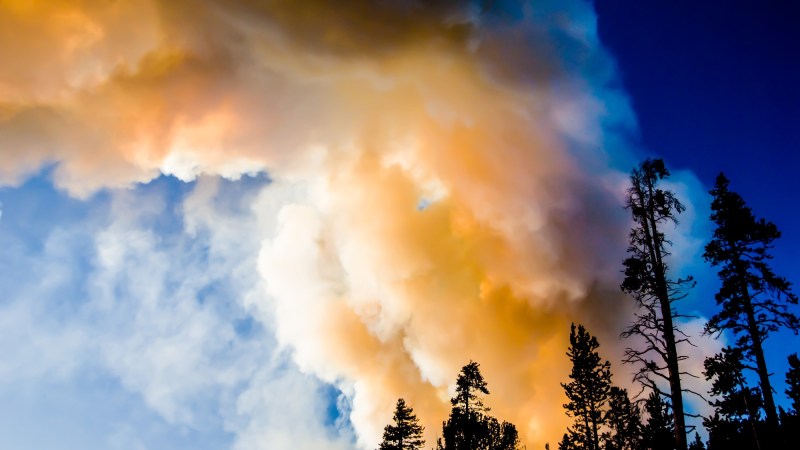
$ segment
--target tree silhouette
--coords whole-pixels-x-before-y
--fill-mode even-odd
[[[699,434],[695,432],[695,438],[693,442],[689,445],[689,450],[706,450],[705,446],[702,441]]]
[[[645,411],[648,417],[647,421],[643,428],[643,448],[650,450],[672,450],[676,449],[674,418],[674,414],[671,413],[669,405],[662,400],[662,396],[652,391],[649,396],[645,401]]]
[[[451,405],[464,411],[466,415],[482,413],[489,410],[483,404],[480,394],[489,395],[487,384],[481,375],[478,362],[471,361],[463,367],[457,379],[456,386],[456,396],[451,399]]]
[[[577,448],[576,446],[571,439],[569,435],[570,434],[565,433],[562,438],[558,446],[558,450],[574,450]]]
[[[493,417],[486,416],[485,421],[488,431],[488,438],[486,442],[482,443],[478,448],[484,448],[490,450],[515,450],[519,448],[519,440],[518,433],[514,425],[506,421],[500,422]]]
[[[608,361],[603,362],[596,350],[600,346],[596,338],[590,335],[582,325],[577,326],[573,323],[571,327],[570,338],[570,346],[566,353],[573,365],[570,375],[571,382],[562,384],[569,402],[564,407],[568,415],[574,418],[575,422],[567,431],[573,448],[579,449],[596,450],[600,449],[600,439],[599,428],[603,426],[606,420],[605,407],[609,399],[609,393],[611,386],[610,365]]]
[[[652,391],[668,397],[672,405],[675,427],[675,440],[679,450],[687,450],[686,432],[681,381],[680,361],[687,358],[677,353],[677,343],[688,341],[685,335],[676,328],[675,319],[680,317],[673,304],[687,295],[687,290],[695,284],[692,278],[676,279],[670,277],[666,259],[670,254],[668,248],[671,244],[662,230],[664,223],[677,223],[676,215],[682,212],[685,208],[672,192],[659,187],[660,181],[668,177],[669,173],[661,159],[647,159],[631,172],[631,186],[627,191],[626,208],[630,210],[635,225],[629,235],[628,257],[623,263],[625,276],[621,289],[636,299],[638,308],[634,322],[621,335],[626,338],[637,336],[646,343],[644,348],[626,348],[624,363],[638,364],[639,368],[634,379]],[[659,387],[658,378],[669,384],[669,393],[663,392]]]
[[[712,240],[706,245],[704,257],[711,265],[720,267],[718,274],[723,284],[714,298],[722,310],[711,318],[706,326],[707,332],[719,334],[724,330],[731,330],[738,338],[736,345],[744,350],[744,356],[755,362],[755,370],[758,375],[768,425],[774,434],[778,429],[778,418],[762,344],[769,334],[781,328],[787,328],[797,333],[800,328],[800,320],[786,308],[788,304],[798,304],[798,298],[790,291],[791,285],[786,279],[775,274],[768,263],[773,242],[782,235],[773,223],[755,217],[740,195],[727,189],[730,181],[721,173],[717,178],[715,186],[710,192],[713,196],[711,220],[717,225]]]
[[[456,387],[456,395],[451,399],[452,409],[448,421],[443,424],[443,430],[444,448],[455,450],[473,450],[477,448],[477,443],[483,436],[483,412],[487,410],[484,405],[480,394],[488,395],[489,391],[481,373],[477,362],[471,361],[462,368],[457,378]]]
[[[709,393],[717,399],[709,402],[714,408],[714,415],[704,419],[703,424],[709,432],[709,450],[729,448],[754,449],[761,447],[766,433],[760,432],[759,411],[762,405],[761,396],[758,389],[748,387],[743,374],[742,349],[727,347],[720,353],[706,359],[704,363],[706,380],[713,381]]]
[[[788,413],[781,408],[781,423],[783,435],[787,442],[800,442],[800,361],[796,352],[788,356],[789,369],[785,376],[787,388],[785,392],[791,402],[791,409]]]
[[[641,414],[637,405],[631,402],[626,390],[612,385],[609,394],[609,398],[608,409],[606,413],[605,418],[609,431],[603,436],[605,450],[639,450],[641,444],[642,434]]]
[[[394,424],[387,425],[384,429],[383,439],[379,446],[379,450],[416,450],[422,448],[424,441],[422,437],[424,427],[419,424],[416,416],[411,407],[406,405],[405,400],[401,398],[397,400],[396,408],[393,417]]]
[[[798,357],[797,352],[788,356],[789,369],[786,374],[785,379],[787,387],[785,391],[788,397],[792,402],[791,406],[795,415],[800,415],[800,360]]]
[[[519,446],[518,433],[514,425],[505,421],[501,423],[497,419],[486,414],[490,409],[483,404],[481,394],[488,395],[489,391],[487,385],[480,372],[478,363],[471,361],[459,373],[456,385],[456,396],[451,399],[452,408],[448,420],[443,423],[442,436],[437,442],[437,449],[442,450],[517,450]]]

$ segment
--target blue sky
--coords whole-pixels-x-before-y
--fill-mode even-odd
[[[314,445],[313,437],[304,442],[299,433],[336,427],[338,392],[299,372],[260,324],[269,323],[243,305],[247,298],[260,296],[250,243],[238,233],[250,234],[242,209],[268,181],[262,176],[232,182],[207,178],[188,184],[167,176],[131,190],[102,193],[80,202],[53,188],[46,171],[16,188],[3,190],[2,276],[0,282],[4,289],[2,346],[5,357],[0,384],[3,444],[16,448],[105,449],[242,448],[253,448],[253,440],[278,447],[294,440],[300,445]],[[209,196],[199,209],[188,211],[191,197]],[[281,423],[282,414],[290,414],[295,423]],[[300,411],[306,422],[298,419],[291,411]],[[188,270],[172,269],[174,263]]]

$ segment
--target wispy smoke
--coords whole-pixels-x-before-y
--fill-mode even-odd
[[[102,188],[125,187],[169,173],[187,181],[205,173],[232,178],[265,170],[273,181],[252,206],[263,221],[259,267],[271,299],[254,304],[302,369],[340,387],[352,401],[351,420],[361,446],[374,446],[398,396],[403,396],[416,408],[432,440],[448,408],[449,390],[460,367],[471,358],[480,362],[492,392],[489,402],[498,416],[515,422],[531,447],[558,436],[565,425],[559,384],[568,372],[565,350],[570,321],[583,322],[608,345],[607,357],[613,360],[617,334],[630,306],[618,293],[618,262],[622,259],[627,222],[618,200],[626,179],[612,168],[606,148],[620,145],[614,128],[632,126],[624,96],[614,89],[614,67],[599,46],[589,2],[337,1],[164,1],[118,2],[79,0],[0,3],[0,181],[13,184],[52,164],[55,184],[82,198]]]

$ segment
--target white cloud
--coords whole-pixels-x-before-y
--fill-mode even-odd
[[[302,374],[277,350],[270,331],[247,312],[265,295],[255,262],[259,246],[256,218],[248,206],[259,186],[221,185],[217,180],[203,179],[178,204],[156,186],[144,187],[133,192],[112,192],[110,206],[96,205],[94,214],[74,223],[57,225],[44,236],[45,244],[39,252],[14,256],[26,258],[21,263],[33,268],[29,278],[14,280],[24,287],[0,305],[0,349],[5,356],[0,364],[0,396],[26,383],[43,392],[50,383],[64,383],[80,397],[82,376],[112,380],[144,404],[145,410],[186,439],[200,439],[212,430],[235,449],[289,448],[280,442],[307,442],[298,448],[348,448],[352,438],[346,428],[332,424],[326,412],[335,398],[327,399],[319,394],[329,388],[311,375]],[[146,430],[111,424],[135,419],[115,410],[118,415],[102,418],[106,437],[97,436],[110,448],[167,448]],[[63,435],[64,448],[69,448],[90,425],[78,424],[73,434]],[[0,444],[25,450],[25,442],[9,442],[0,437]],[[41,423],[55,428],[67,418]],[[46,409],[48,401],[44,398],[36,400]],[[89,251],[78,250],[89,242]],[[86,420],[98,419],[87,414]]]
[[[708,393],[712,384],[704,379],[704,362],[707,357],[711,357],[720,352],[727,343],[723,336],[718,339],[703,334],[703,328],[708,318],[701,317],[680,323],[680,328],[690,338],[692,345],[682,343],[678,345],[679,353],[687,356],[689,358],[681,362],[681,369],[695,376],[683,376],[681,386],[703,396],[703,398],[688,392],[684,396],[687,412],[707,416],[713,412],[713,408],[706,401],[711,399]],[[688,422],[698,426],[698,431],[702,431],[702,419],[690,419]]]
[[[233,450],[287,449],[310,450],[324,449],[343,450],[352,448],[352,437],[347,427],[337,423],[329,416],[330,400],[326,398],[326,389],[324,384],[312,376],[300,374],[287,359],[280,358],[273,365],[264,367],[255,375],[251,384],[236,400],[236,416],[228,420],[228,428],[236,432],[237,437]]]

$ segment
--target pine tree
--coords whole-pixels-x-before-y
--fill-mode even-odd
[[[575,444],[573,442],[570,437],[567,433],[565,433],[562,438],[558,446],[558,450],[575,450],[576,448]]]
[[[452,409],[449,419],[443,425],[444,448],[451,450],[477,450],[478,442],[485,433],[483,413],[488,410],[484,405],[480,394],[489,395],[487,384],[481,375],[478,362],[471,361],[464,366],[458,376],[456,384],[456,396],[451,399]]]
[[[626,390],[612,385],[609,395],[609,403],[605,418],[609,431],[604,436],[605,450],[639,450],[642,437],[641,435],[642,431],[641,414],[639,408],[631,402]]]
[[[487,414],[490,409],[483,404],[481,394],[488,395],[489,391],[487,385],[480,372],[478,363],[471,361],[460,371],[456,385],[456,396],[451,399],[452,408],[448,420],[443,423],[442,436],[437,442],[437,449],[442,450],[517,450],[519,446],[518,432],[513,424],[506,422],[501,422]]]
[[[675,320],[679,316],[673,304],[687,295],[687,290],[695,284],[692,278],[671,278],[667,259],[671,243],[666,237],[662,228],[667,222],[677,223],[676,215],[682,212],[685,208],[672,192],[659,187],[660,181],[668,177],[669,173],[661,159],[648,159],[631,172],[631,186],[628,190],[626,207],[630,211],[635,224],[629,235],[629,257],[623,262],[625,276],[621,288],[636,300],[638,308],[635,321],[621,335],[626,338],[635,337],[645,348],[626,348],[624,362],[640,366],[634,379],[651,390],[661,393],[659,381],[665,381],[670,385],[668,395],[672,404],[675,437],[678,450],[687,450],[686,430],[679,363],[686,357],[678,354],[677,344],[687,339],[676,327]]]
[[[675,435],[674,414],[671,413],[669,404],[665,403],[660,395],[652,391],[649,396],[645,401],[645,411],[648,417],[647,421],[643,428],[643,447],[648,450],[673,450],[676,448]]]
[[[793,415],[800,415],[800,360],[798,357],[797,352],[788,356],[789,369],[786,374],[785,379],[787,387],[785,391],[788,397],[792,402],[791,406],[793,410]]]
[[[491,450],[515,450],[519,448],[519,440],[518,433],[514,425],[506,421],[500,422],[494,417],[487,416],[485,419],[486,439],[479,442],[477,448]]]
[[[787,442],[800,442],[800,359],[798,359],[798,355],[795,353],[788,356],[789,369],[785,376],[787,388],[785,392],[791,402],[791,409],[788,413],[781,408],[781,424],[783,435]]]
[[[765,447],[763,438],[768,434],[763,432],[759,419],[759,411],[762,405],[761,396],[758,389],[748,387],[743,374],[742,349],[733,347],[725,347],[720,354],[707,358],[704,362],[706,380],[713,381],[709,393],[716,399],[708,403],[714,407],[714,415],[705,419],[703,423],[709,433],[709,449],[714,450],[730,448],[734,446],[741,449],[753,449]]]
[[[787,328],[797,333],[800,329],[800,321],[786,306],[798,304],[798,297],[790,291],[791,285],[786,279],[775,274],[768,263],[773,242],[781,236],[780,232],[773,223],[755,217],[740,195],[727,189],[730,181],[721,173],[717,178],[715,186],[710,192],[713,196],[711,220],[717,225],[712,239],[705,247],[704,258],[713,266],[720,267],[719,276],[723,284],[715,297],[721,310],[709,320],[705,330],[711,333],[720,333],[724,330],[731,330],[738,338],[736,345],[744,350],[744,356],[755,362],[768,425],[773,435],[778,431],[778,418],[762,344],[769,334],[782,328]]]
[[[384,429],[383,439],[379,446],[379,450],[416,450],[421,448],[424,444],[423,433],[424,427],[419,424],[416,416],[411,407],[406,405],[404,399],[400,398],[397,402],[395,411],[393,417],[394,425],[387,425]]]
[[[570,375],[571,383],[561,383],[570,402],[564,405],[569,416],[575,418],[573,426],[567,430],[574,447],[578,449],[596,450],[600,448],[600,436],[599,431],[606,421],[605,407],[608,402],[611,385],[610,365],[608,361],[603,362],[596,350],[600,346],[596,338],[590,335],[582,325],[576,326],[572,323],[570,337],[570,346],[566,353],[573,365]]]
[[[483,404],[480,394],[489,395],[487,384],[481,375],[478,362],[471,361],[463,367],[457,379],[456,388],[456,396],[451,399],[451,405],[464,411],[465,415],[478,414],[489,410]]]

